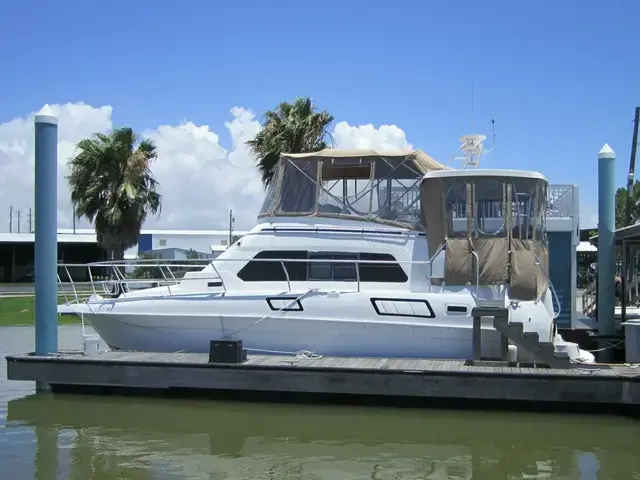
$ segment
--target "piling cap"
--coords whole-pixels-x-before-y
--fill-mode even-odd
[[[36,115],[34,119],[35,123],[47,123],[57,125],[58,123],[58,118],[57,118],[49,104],[45,104],[42,108]]]
[[[603,147],[601,149],[598,154],[598,158],[600,159],[605,158],[615,158],[615,153],[611,147],[607,144],[605,143]]]

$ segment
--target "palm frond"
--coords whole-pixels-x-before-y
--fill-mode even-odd
[[[159,186],[150,169],[150,164],[157,156],[155,144],[149,140],[143,140],[138,144],[138,138],[130,127],[114,129],[110,134],[98,133],[77,143],[76,153],[69,161],[70,172],[67,178],[69,184],[71,200],[76,208],[76,214],[79,218],[84,217],[95,224],[98,240],[103,247],[117,255],[122,254],[125,249],[135,245],[142,225],[149,213],[160,213],[162,196],[157,191]]]
[[[275,172],[275,168],[282,153],[306,153],[320,150],[327,147],[326,138],[330,138],[328,127],[334,118],[326,110],[318,111],[309,97],[296,99],[293,104],[286,102],[280,103],[275,110],[265,112],[263,128],[254,139],[247,142],[248,147],[256,159],[257,167],[261,175],[263,183],[266,187],[271,181]]]

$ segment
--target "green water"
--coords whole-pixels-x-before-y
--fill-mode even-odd
[[[33,384],[7,381],[4,355],[33,350],[33,329],[14,327],[0,330],[0,352],[3,358],[0,385],[0,479],[97,479],[337,479],[397,480],[412,479],[608,479],[623,480],[640,479],[640,423],[625,418],[587,415],[535,414],[332,406],[310,406],[182,400],[33,394]],[[79,348],[81,335],[79,327],[69,326],[60,329],[61,348]]]

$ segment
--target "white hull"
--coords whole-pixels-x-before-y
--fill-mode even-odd
[[[209,352],[210,340],[241,339],[245,348],[256,353],[294,353],[304,350],[323,355],[440,358],[472,358],[472,322],[471,311],[476,302],[469,293],[416,293],[387,291],[363,292],[352,291],[336,292],[303,291],[269,294],[262,292],[235,294],[174,294],[163,296],[141,296],[144,290],[129,298],[125,295],[116,300],[94,298],[90,303],[75,307],[112,349],[169,352]],[[500,356],[500,334],[493,328],[491,317],[483,320],[482,356],[496,358]],[[547,307],[544,301],[525,305],[511,313],[513,318],[537,311],[546,317]],[[541,339],[551,340],[552,333],[546,322],[535,322],[530,329],[539,333]],[[466,313],[446,313],[450,305],[466,308]],[[299,311],[278,311],[284,307],[303,309]],[[414,315],[401,315],[395,312],[406,313],[410,311]],[[184,304],[190,305],[187,314]]]
[[[400,321],[396,322],[321,320],[298,318],[271,318],[251,327],[260,317],[242,317],[226,318],[222,323],[219,316],[204,316],[186,321],[184,317],[157,315],[146,315],[142,323],[139,315],[89,315],[85,317],[97,332],[111,348],[127,350],[170,352],[209,352],[209,340],[228,339],[240,339],[247,350],[257,353],[295,353],[301,350],[312,351],[322,355],[438,358],[471,358],[472,333],[471,326],[454,326],[423,325]],[[499,357],[499,334],[491,327],[489,319],[483,334],[483,355]],[[228,333],[245,328],[248,330],[237,333]]]

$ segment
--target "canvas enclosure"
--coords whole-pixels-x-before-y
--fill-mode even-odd
[[[546,181],[538,178],[507,176],[464,175],[445,177],[441,176],[427,177],[421,182],[421,222],[425,229],[431,259],[442,249],[444,250],[444,279],[432,279],[432,282],[453,285],[508,285],[510,298],[525,300],[538,299],[548,288],[548,250],[544,224],[546,204]]]
[[[307,154],[283,154],[279,160],[274,177],[268,187],[259,217],[278,216],[309,216],[338,217],[378,222],[420,230],[420,180],[426,172],[448,169],[420,150],[412,151],[394,151],[325,149],[321,151]]]

